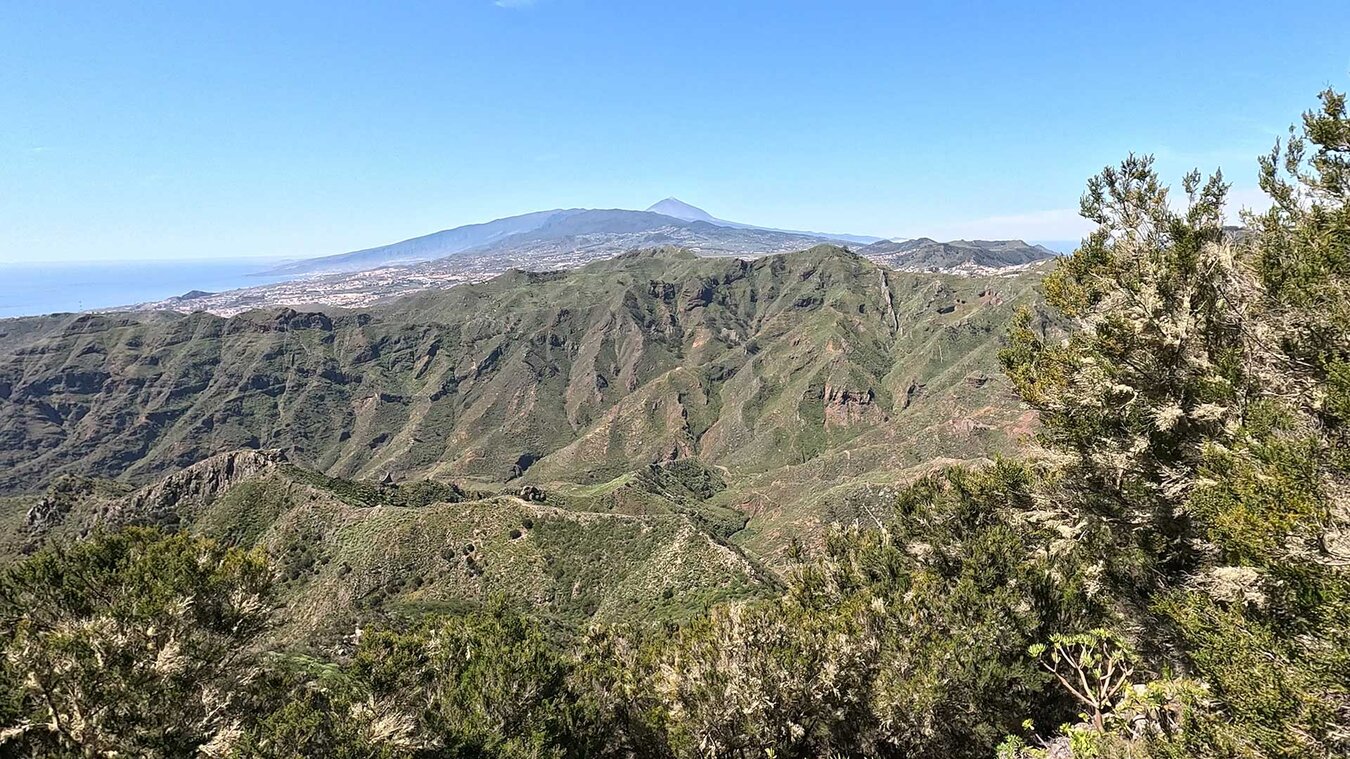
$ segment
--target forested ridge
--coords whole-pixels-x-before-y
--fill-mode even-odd
[[[133,527],[50,544],[0,573],[0,746],[15,756],[408,757],[1330,757],[1350,754],[1350,263],[1350,124],[1344,95],[1328,90],[1295,130],[1258,163],[1270,210],[1245,215],[1240,233],[1226,227],[1224,178],[1183,177],[1179,211],[1149,157],[1131,156],[1089,181],[1081,213],[1099,226],[1042,284],[1051,319],[1024,310],[1011,326],[1000,360],[1019,397],[1040,416],[1036,450],[982,467],[946,469],[911,482],[885,510],[831,529],[822,543],[793,545],[775,597],[718,604],[688,620],[571,625],[537,616],[508,595],[473,611],[394,619],[327,644],[279,641],[277,557],[194,534]]]

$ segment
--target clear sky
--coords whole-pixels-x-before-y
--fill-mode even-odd
[[[1350,43],[1346,0],[1300,0],[1285,11],[1268,2],[985,2],[494,0],[419,2],[152,2],[0,1],[0,261],[320,255],[346,251],[516,213],[555,207],[642,207],[676,195],[720,217],[764,225],[891,236],[1073,238],[1083,230],[1074,212],[1086,177],[1131,151],[1153,152],[1172,179],[1191,166],[1223,167],[1244,203],[1255,199],[1255,161],[1326,85],[1350,86]]]

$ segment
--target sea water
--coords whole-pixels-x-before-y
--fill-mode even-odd
[[[195,290],[213,292],[262,285],[280,281],[286,277],[260,276],[281,261],[256,259],[197,261],[154,261],[23,263],[0,262],[0,318],[107,308],[160,300]]]

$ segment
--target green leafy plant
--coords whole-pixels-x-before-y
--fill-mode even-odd
[[[1037,659],[1042,668],[1054,676],[1061,686],[1088,710],[1086,716],[1098,732],[1105,731],[1107,719],[1114,705],[1126,690],[1134,673],[1131,656],[1116,635],[1105,629],[1095,629],[1088,632],[1071,635],[1055,634],[1048,644],[1035,644],[1029,648],[1029,654]]]

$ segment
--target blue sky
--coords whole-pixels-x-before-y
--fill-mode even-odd
[[[273,256],[298,257],[346,251],[515,213],[554,207],[640,207],[672,194],[724,218],[774,226],[896,236],[1066,238],[1082,232],[1074,211],[1086,178],[1131,150],[1156,153],[1167,176],[1177,179],[1189,166],[1224,167],[1241,202],[1255,203],[1255,161],[1326,85],[1350,86],[1350,37],[1343,23],[1345,0],[1304,0],[1293,14],[1260,2],[711,2],[603,2],[596,0],[448,0],[437,2],[97,2],[8,0],[0,5],[0,260]]]

